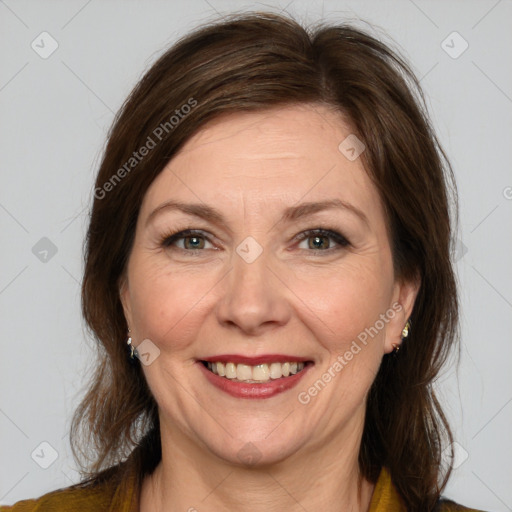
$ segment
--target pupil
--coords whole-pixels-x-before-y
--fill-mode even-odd
[[[322,236],[316,236],[311,238],[313,238],[313,248],[320,248],[325,247],[325,243],[321,241],[324,239],[324,241],[326,237]],[[199,237],[187,237],[186,240],[186,246],[191,244],[193,246],[190,248],[197,248],[197,244],[199,244],[200,246],[201,238]]]
[[[313,248],[320,248],[326,244],[322,244],[322,238],[325,239],[325,237],[321,236],[317,236],[313,238],[313,242],[314,246]]]
[[[192,247],[191,247],[193,249],[197,248],[197,243],[200,243],[201,240],[200,237],[187,237],[186,240],[186,245],[187,247],[187,241],[190,245],[191,240],[195,242],[192,242]],[[186,248],[190,248],[190,247],[189,247]]]

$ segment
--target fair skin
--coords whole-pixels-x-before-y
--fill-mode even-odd
[[[135,347],[148,338],[161,353],[143,371],[159,407],[163,460],[143,483],[140,502],[141,512],[210,511],[368,511],[374,486],[360,475],[357,461],[363,427],[366,397],[384,355],[400,343],[402,329],[411,313],[418,288],[416,283],[401,283],[395,278],[383,207],[377,191],[364,169],[361,157],[350,162],[337,147],[352,132],[340,114],[316,104],[282,107],[260,112],[234,114],[213,121],[194,135],[152,183],[144,198],[136,228],[135,239],[120,294]],[[198,359],[220,354],[291,354],[314,362],[297,386],[266,399],[245,399],[232,396],[212,385],[198,368]],[[301,218],[280,221],[285,209],[301,203],[340,199],[363,212],[367,223],[347,209],[325,209]],[[165,207],[152,216],[152,211],[169,200],[213,206],[225,217],[221,224]],[[339,356],[345,354],[359,334],[391,310],[384,325],[339,372],[332,369]],[[298,242],[294,236],[317,227],[334,230],[350,241],[346,247],[325,235],[312,235]],[[250,235],[263,250],[250,264],[235,249]],[[298,393],[306,391],[330,369],[333,379],[306,403],[298,401]],[[166,247],[160,241],[172,232],[187,229],[201,230]],[[258,455],[247,465],[238,456],[248,450]]]

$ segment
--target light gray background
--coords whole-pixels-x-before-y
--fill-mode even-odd
[[[402,47],[417,73],[428,96],[434,124],[454,166],[460,192],[461,228],[457,267],[461,288],[463,350],[459,376],[452,367],[438,383],[458,444],[458,463],[445,494],[459,502],[489,511],[512,511],[512,378],[510,368],[512,360],[512,170],[512,1],[304,1],[255,3],[218,0],[143,1],[26,1],[0,0],[1,69],[0,74],[0,213],[2,244],[0,254],[1,355],[0,360],[0,504],[10,504],[78,481],[67,439],[70,417],[79,399],[92,352],[84,334],[79,307],[81,251],[93,181],[108,129],[119,106],[143,72],[171,42],[200,23],[234,10],[260,9],[285,10],[306,21],[364,19],[382,28]],[[47,60],[40,57],[30,45],[45,30],[58,42],[58,48]],[[456,30],[470,47],[456,59],[447,54],[441,43]],[[45,236],[58,248],[42,262],[31,250]],[[457,53],[464,41],[453,37],[445,42]],[[46,470],[39,466],[52,462],[53,448],[59,457]]]

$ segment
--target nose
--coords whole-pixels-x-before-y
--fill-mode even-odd
[[[291,317],[290,290],[283,282],[278,270],[264,251],[261,255],[250,263],[237,254],[233,254],[233,267],[224,280],[221,298],[217,304],[217,316],[220,323],[225,327],[231,329],[237,329],[247,335],[254,336],[260,336],[271,330],[281,327],[287,323]]]

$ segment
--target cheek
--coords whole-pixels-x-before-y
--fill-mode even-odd
[[[130,294],[132,305],[132,311],[137,334],[140,339],[148,338],[160,347],[161,351],[171,350],[176,351],[186,347],[190,343],[191,335],[191,330],[197,330],[202,323],[199,318],[203,314],[204,304],[208,301],[202,301],[214,284],[213,277],[209,278],[212,272],[200,271],[175,272],[169,270],[169,265],[154,262],[151,258],[139,257],[133,261],[133,271],[130,276]]]
[[[378,320],[380,314],[385,312],[390,300],[388,281],[390,277],[384,268],[375,261],[363,260],[353,264],[348,261],[336,271],[310,273],[297,280],[294,290],[304,303],[304,311],[309,310],[315,314],[311,317],[314,324],[312,329],[318,340],[329,352],[338,354],[346,351],[349,345]],[[384,334],[383,332],[374,338]]]

